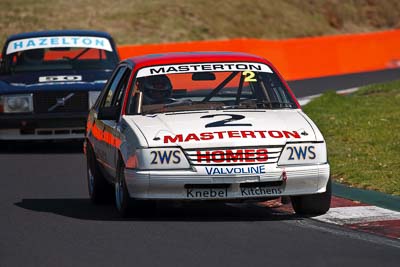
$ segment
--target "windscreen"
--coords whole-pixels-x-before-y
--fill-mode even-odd
[[[181,65],[155,66],[139,70],[135,82],[135,91],[143,91],[141,112],[145,114],[180,111],[190,111],[216,109],[296,109],[297,105],[278,76],[267,65],[258,63],[220,63]],[[135,103],[132,96],[127,112],[129,114],[135,114]]]

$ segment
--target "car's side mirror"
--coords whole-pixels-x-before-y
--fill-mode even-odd
[[[100,107],[98,111],[97,118],[97,119],[102,120],[114,120],[114,121],[118,120],[119,112],[119,108],[115,106],[110,106],[112,107]]]

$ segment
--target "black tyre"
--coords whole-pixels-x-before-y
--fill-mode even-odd
[[[303,215],[309,215],[313,216],[325,214],[329,210],[331,201],[331,179],[329,179],[327,185],[326,192],[323,193],[310,195],[294,196],[291,197],[292,206],[296,214]]]
[[[100,170],[93,151],[92,147],[88,144],[87,149],[86,157],[87,161],[87,180],[89,196],[92,203],[97,204],[102,204],[111,203],[113,199],[113,188],[106,180],[102,174]]]
[[[141,216],[145,215],[152,214],[156,206],[156,202],[149,200],[140,200],[132,199],[129,194],[126,183],[124,171],[125,170],[125,166],[121,158],[118,165],[118,169],[115,186],[115,199],[116,207],[121,216],[125,218],[133,216]]]

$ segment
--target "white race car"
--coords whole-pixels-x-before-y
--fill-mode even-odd
[[[320,131],[307,115],[303,113],[291,90],[274,67],[265,59],[249,54],[226,52],[197,52],[193,53],[176,53],[136,57],[120,62],[88,116],[85,145],[85,151],[88,163],[87,174],[90,198],[95,203],[105,202],[111,194],[115,194],[117,208],[123,217],[148,206],[156,200],[217,200],[226,202],[235,201],[261,201],[290,195],[293,207],[297,214],[324,214],[329,210],[331,195],[330,169],[327,159],[326,143]]]

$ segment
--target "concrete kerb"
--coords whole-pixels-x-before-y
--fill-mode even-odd
[[[375,191],[355,188],[351,187],[335,182],[333,182],[332,187],[333,194],[336,196],[348,199],[359,201],[366,204],[369,204],[396,211],[400,211],[400,197],[387,194]]]

